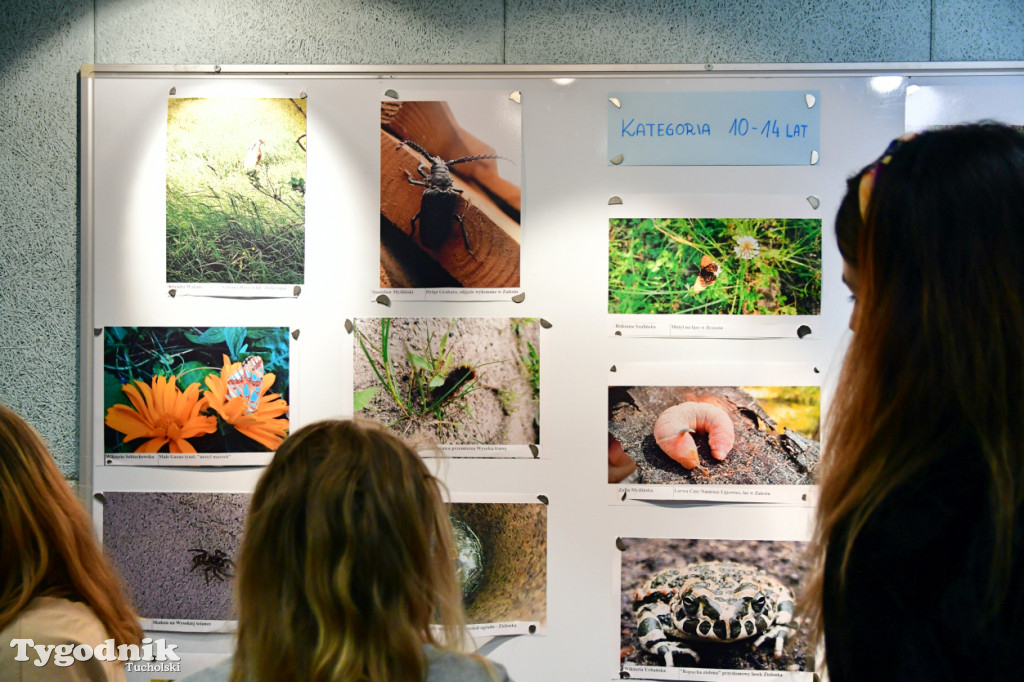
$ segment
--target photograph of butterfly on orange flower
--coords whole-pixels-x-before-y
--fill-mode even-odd
[[[756,219],[678,218],[670,219],[610,219],[609,226],[609,314],[815,315],[821,312],[821,220],[773,218]]]
[[[164,453],[177,454],[271,452],[280,444],[289,431],[289,341],[287,328],[225,327],[109,327],[104,329],[104,453]]]

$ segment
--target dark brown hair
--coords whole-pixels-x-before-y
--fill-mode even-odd
[[[867,520],[894,491],[957,444],[967,443],[963,457],[976,458],[988,487],[988,510],[993,536],[984,612],[995,618],[1009,590],[1013,561],[1014,514],[1024,498],[1024,460],[1019,429],[1024,416],[1024,135],[1002,124],[978,124],[928,131],[902,143],[885,163],[869,166],[851,178],[835,224],[841,254],[857,270],[857,328],[848,350],[828,419],[814,551],[819,569],[808,591],[808,604],[820,635],[824,552],[837,552],[839,586],[843,584],[850,549]],[[857,196],[865,173],[875,174],[868,204],[862,208]]]

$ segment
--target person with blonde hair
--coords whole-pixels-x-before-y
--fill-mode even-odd
[[[115,645],[140,645],[143,632],[123,592],[122,584],[94,538],[89,517],[58,470],[42,438],[24,420],[8,408],[0,404],[0,680],[125,680],[123,664],[117,661],[77,660],[66,666],[57,666],[51,653],[46,664],[38,666],[36,650],[26,647],[28,660],[17,660],[19,649],[11,641],[31,639],[36,647],[87,645],[92,651],[111,638]]]
[[[853,295],[852,336],[829,416],[813,551],[819,565],[804,599],[823,639],[830,681],[1003,680],[1020,679],[1020,649],[1024,642],[1024,415],[1024,135],[1009,126],[988,123],[939,129],[898,140],[876,161],[851,178],[836,220],[837,241],[844,260],[844,278]]]
[[[503,666],[457,651],[466,638],[453,532],[442,493],[443,484],[431,474],[417,452],[375,423],[329,420],[307,425],[289,436],[279,448],[254,491],[237,565],[238,638],[234,658],[189,679],[243,682],[294,680],[314,682],[393,682],[398,681],[509,682]]]

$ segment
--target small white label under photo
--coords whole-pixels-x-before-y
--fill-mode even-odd
[[[628,674],[628,679],[622,674],[621,679],[654,680],[684,680],[688,681],[713,680],[724,682],[755,680],[775,680],[781,682],[809,682],[814,679],[814,673],[801,671],[745,670],[710,669],[684,668],[667,668],[651,666],[637,666],[628,664],[621,668],[623,672]]]

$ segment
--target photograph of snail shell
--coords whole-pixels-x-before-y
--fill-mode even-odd
[[[237,554],[251,495],[246,493],[192,493],[106,492],[103,497],[103,547],[123,578],[140,618],[159,620],[235,621],[233,602],[234,561]]]
[[[547,561],[547,543],[546,504],[539,503],[453,503],[450,514],[455,534],[458,557],[457,569],[463,586],[463,597],[469,625],[520,621],[544,623],[546,619]]]
[[[819,428],[820,386],[703,386],[616,386],[609,388],[609,483],[681,484],[809,485],[814,483],[816,466],[820,458]],[[633,468],[621,466],[626,456],[635,464],[635,470],[623,479],[622,472]]]

